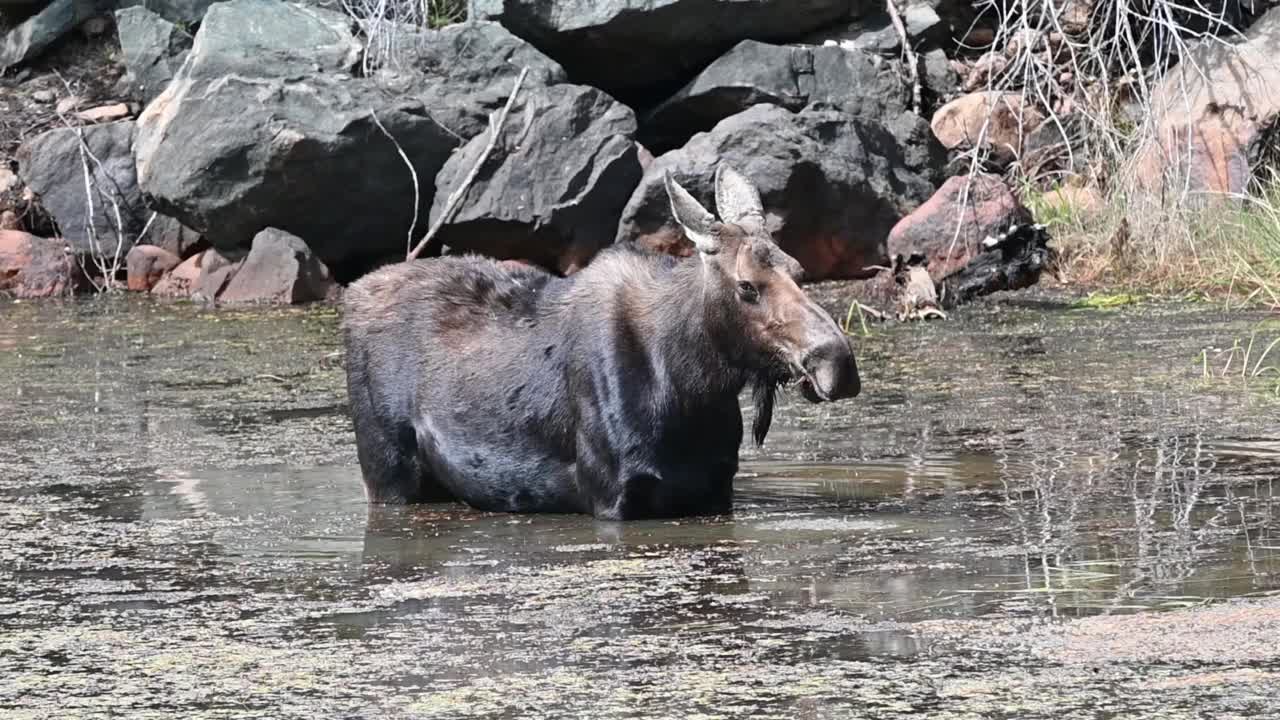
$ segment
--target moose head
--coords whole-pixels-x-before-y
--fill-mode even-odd
[[[722,162],[715,172],[715,199],[719,221],[667,172],[663,180],[674,217],[696,249],[703,268],[703,285],[708,311],[717,315],[711,325],[722,329],[723,339],[758,375],[755,386],[757,401],[771,411],[773,390],[776,386],[797,381],[804,396],[811,402],[833,401],[858,395],[861,385],[854,355],[847,338],[830,315],[807,295],[800,285],[804,268],[775,242],[766,227],[765,215],[759,192],[744,175]],[[755,427],[758,443],[767,431],[767,419],[764,428]]]

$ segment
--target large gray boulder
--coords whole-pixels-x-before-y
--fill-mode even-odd
[[[611,243],[623,208],[639,180],[642,172],[634,138],[637,123],[631,110],[597,89],[561,84],[524,93],[507,118],[500,139],[466,193],[450,223],[442,227],[438,240],[454,251],[480,252],[498,258],[527,260],[567,274],[583,266],[600,248]],[[432,222],[442,214],[450,194],[462,183],[489,141],[486,134],[472,140],[448,161],[438,177]]]
[[[458,140],[410,99],[390,106],[386,97],[367,85],[320,76],[293,80],[231,77],[223,81],[187,83],[179,79],[142,114],[137,156],[138,178],[156,208],[205,236],[220,251],[247,246],[258,231],[274,226],[305,238],[327,264],[336,265],[362,255],[388,254],[405,247],[407,231],[414,222],[415,197],[412,175],[398,151],[403,150],[419,179],[417,206],[424,217],[432,197],[432,179]]]
[[[804,38],[804,42],[818,45],[830,42],[849,49],[876,53],[891,57],[899,57],[902,51],[901,38],[887,12],[877,12],[864,18],[830,28],[825,28]],[[922,0],[913,0],[900,7],[900,16],[908,38],[913,48],[919,50],[923,44],[936,46],[947,41],[948,28],[933,3]]]
[[[77,253],[109,257],[115,255],[118,246],[121,260],[137,240],[150,214],[145,205],[136,180],[132,150],[135,133],[134,121],[121,121],[76,129],[63,127],[48,131],[24,143],[18,150],[20,173],[27,186],[38,195],[40,204],[58,224],[62,237]],[[81,152],[80,137],[83,137],[86,153]],[[86,188],[86,166],[89,171],[89,189]]]
[[[239,74],[255,77],[289,77],[302,74],[351,73],[359,62],[362,46],[356,37],[353,21],[344,15],[304,4],[267,0],[231,0],[214,4],[208,11],[197,35],[189,61],[183,69],[189,78],[217,78]]]
[[[574,80],[602,88],[627,102],[647,96],[654,89],[671,88],[743,39],[789,41],[839,20],[859,16],[878,4],[869,0],[749,0],[733,2],[710,0],[574,0],[556,3],[542,0],[474,0],[476,16],[497,21],[565,66]]]
[[[310,6],[267,0],[234,0],[214,5],[206,16],[187,59],[170,85],[141,115],[136,150],[139,182],[157,209],[202,235],[222,253],[247,248],[257,233],[271,226],[302,238],[334,272],[405,253],[410,227],[423,234],[435,190],[434,177],[455,148],[483,127],[485,115],[519,70],[509,59],[538,64],[510,48],[527,45],[494,26],[483,28],[475,55],[449,51],[466,46],[467,38],[448,33],[425,33],[417,66],[360,78],[353,72],[360,58],[360,45],[346,16]],[[553,63],[544,60],[526,82],[526,89],[563,75]],[[495,69],[485,73],[473,68],[487,57]],[[505,47],[489,36],[499,33],[506,37]],[[474,70],[464,78],[455,77],[469,66]]]
[[[300,238],[269,227],[254,237],[250,252],[240,263],[217,298],[218,302],[229,304],[265,303],[283,305],[304,303],[323,300],[333,285],[329,271],[312,253],[307,245]]]
[[[69,31],[110,5],[110,0],[54,0],[49,5],[0,36],[0,72],[10,67],[34,58]]]
[[[867,267],[887,264],[886,239],[891,228],[906,214],[931,196],[941,179],[945,155],[922,119],[908,112],[871,122],[838,110],[809,108],[797,113],[762,103],[717,124],[710,132],[696,134],[684,147],[659,156],[649,167],[623,212],[617,235],[618,242],[637,242],[658,250],[686,255],[691,247],[671,218],[662,180],[667,170],[703,204],[712,207],[715,166],[723,159],[745,173],[759,188],[766,211],[766,224],[779,244],[802,264],[811,279],[868,277],[876,272]]]
[[[769,103],[797,111],[813,102],[820,102],[853,114],[874,118],[896,115],[910,108],[911,94],[902,64],[870,53],[833,46],[776,45],[746,39],[716,60],[676,93],[645,116],[643,137],[646,147],[659,152],[678,146],[696,132],[708,130],[721,120],[760,103]]]
[[[208,10],[217,0],[119,0],[115,6],[122,8],[137,7],[144,8],[171,22],[188,26],[200,23]]]
[[[121,10],[116,13],[116,23],[123,59],[128,75],[128,81],[138,97],[149,103],[167,87],[180,67],[192,45],[192,37],[176,25],[144,7],[138,6]]]
[[[400,41],[399,66],[381,71],[377,76],[378,85],[388,92],[407,92],[421,100],[436,120],[464,139],[472,138],[486,131],[488,115],[504,106],[521,68],[529,69],[523,88],[545,86],[568,82],[564,68],[495,22],[457,23],[435,31],[419,31],[404,35]]]

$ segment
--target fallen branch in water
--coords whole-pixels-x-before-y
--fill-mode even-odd
[[[1019,290],[1036,284],[1045,270],[1053,265],[1057,253],[1047,245],[1050,239],[1044,225],[1031,223],[1015,222],[1002,231],[985,239],[975,255],[963,266],[935,281],[928,271],[929,259],[922,253],[895,257],[891,266],[867,266],[866,270],[877,270],[876,275],[859,283],[860,287],[852,293],[874,305],[854,300],[850,303],[845,323],[846,333],[852,324],[853,314],[878,320],[893,318],[898,321],[946,319],[949,311],[960,305],[999,291]]]
[[[460,185],[451,193],[439,217],[435,220],[422,240],[406,255],[406,262],[416,259],[438,233],[445,223],[451,219],[461,199],[475,179],[497,143],[500,132],[515,101],[528,70],[527,66],[522,68],[514,83],[511,93],[505,105],[497,116],[490,115],[489,120],[490,139],[471,169]]]
[[[1049,237],[1045,225],[1034,223],[1018,223],[995,236],[987,237],[982,244],[982,251],[963,267],[950,274],[937,283],[942,308],[952,308],[993,292],[1024,289],[1036,284],[1045,268],[1053,261],[1056,252],[1048,246]]]

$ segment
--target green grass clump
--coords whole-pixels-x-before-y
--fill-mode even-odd
[[[1280,310],[1280,177],[1243,196],[1218,196],[1183,205],[1173,205],[1118,192],[1111,193],[1098,208],[1078,208],[1044,194],[1026,194],[1026,202],[1038,221],[1049,225],[1060,253],[1060,267],[1066,278],[1077,283],[1107,288],[1108,292],[1082,302],[1089,307],[1106,307],[1130,303],[1123,296],[1147,293],[1163,293],[1223,301],[1228,307],[1250,305]]]

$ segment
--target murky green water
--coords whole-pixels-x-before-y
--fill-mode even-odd
[[[364,503],[348,420],[334,310],[208,311],[131,299],[0,305],[0,712],[4,717],[395,718],[524,717],[832,718],[857,717],[1280,717],[1280,407],[1274,374],[1203,378],[1225,366],[1224,350],[1258,332],[1249,370],[1280,331],[1280,320],[1204,306],[1154,304],[1111,311],[1070,309],[1061,299],[1018,297],[971,307],[944,323],[875,329],[859,341],[864,395],[833,407],[784,402],[765,450],[746,449],[734,516],[676,522],[598,523],[586,517],[487,515],[452,506],[370,510]],[[820,289],[840,315],[838,287]],[[1280,348],[1262,364],[1280,366]]]

